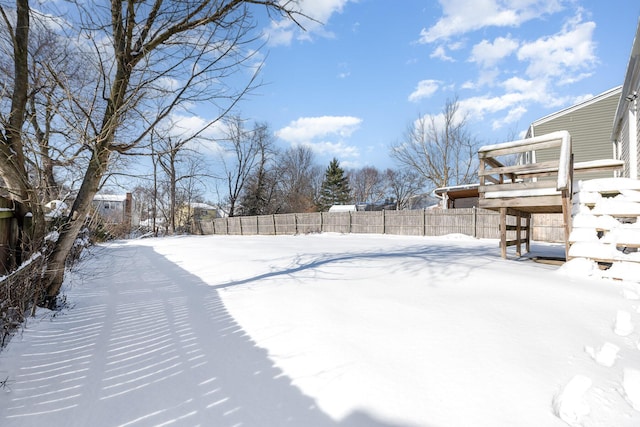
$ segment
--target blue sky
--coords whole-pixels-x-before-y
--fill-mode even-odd
[[[471,131],[482,144],[502,142],[512,135],[520,136],[534,120],[622,84],[640,13],[638,0],[422,0],[308,0],[300,2],[304,12],[325,24],[306,22],[304,33],[285,21],[265,23],[264,68],[259,79],[264,83],[238,106],[241,114],[251,120],[268,122],[283,148],[297,144],[307,144],[315,150],[319,164],[327,164],[334,156],[347,168],[374,166],[382,169],[395,166],[389,155],[389,146],[401,139],[407,128],[419,115],[440,113],[447,99],[458,98],[461,110],[467,113]]]

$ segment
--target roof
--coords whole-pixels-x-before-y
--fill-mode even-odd
[[[204,203],[196,202],[192,202],[189,204],[191,208],[203,209],[210,210],[214,210],[218,209],[217,207]]]
[[[329,212],[344,212],[355,211],[357,210],[356,205],[334,205],[329,208]]]
[[[96,194],[93,199],[95,201],[119,201],[121,202],[126,200],[126,194],[117,195],[109,194]]]
[[[467,184],[445,187],[437,188],[434,192],[439,195],[445,194],[446,193],[449,199],[465,198],[470,197],[478,197],[479,183],[475,183],[473,184]]]
[[[531,123],[531,127],[537,126],[557,118],[593,104],[597,102],[610,96],[619,94],[622,90],[622,86],[620,85],[595,96],[584,101],[550,114],[539,119]]]

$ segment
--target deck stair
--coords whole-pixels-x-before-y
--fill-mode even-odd
[[[569,240],[570,247],[568,255],[572,258],[585,258],[596,262],[602,271],[598,274],[604,277],[640,282],[640,181],[626,178],[607,178],[576,182],[573,200],[572,217],[573,225]]]

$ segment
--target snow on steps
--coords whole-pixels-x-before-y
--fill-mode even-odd
[[[640,181],[626,178],[607,178],[579,182],[574,188],[572,215],[572,231],[569,238],[570,247],[569,258],[585,258],[596,262],[602,267],[609,267],[602,271],[602,277],[640,282]]]

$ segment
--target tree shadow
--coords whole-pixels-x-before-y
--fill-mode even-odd
[[[318,270],[322,267],[335,264],[361,262],[381,260],[398,260],[398,264],[392,265],[390,273],[394,271],[413,272],[434,270],[444,277],[456,277],[460,278],[468,276],[471,271],[501,259],[496,249],[496,254],[487,253],[486,247],[466,247],[462,249],[458,246],[447,246],[427,244],[407,247],[401,249],[389,250],[382,248],[365,252],[327,253],[296,257],[288,266],[281,268],[273,268],[267,272],[249,277],[210,285],[215,289],[222,289],[230,287],[255,283],[265,280],[283,277],[290,277],[301,272]],[[479,257],[484,261],[478,261]]]

